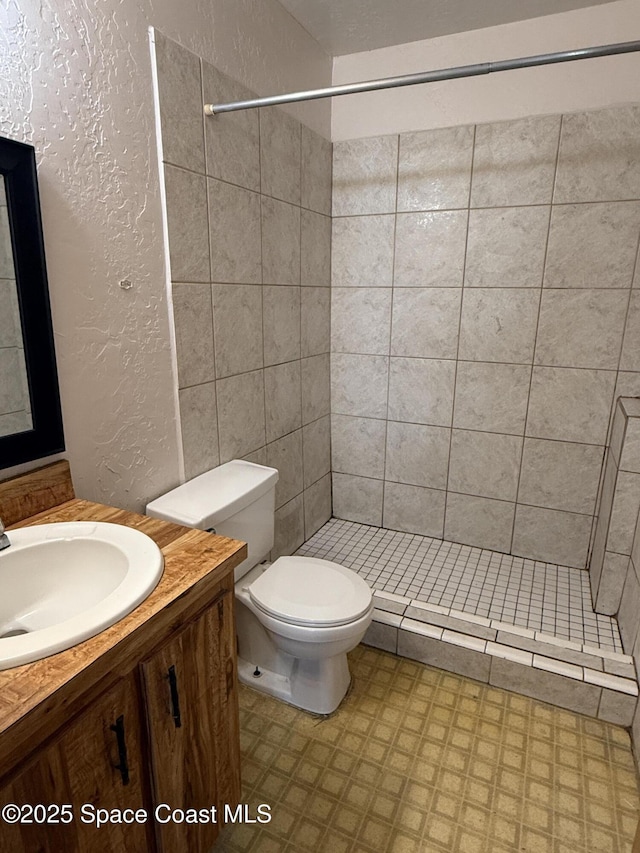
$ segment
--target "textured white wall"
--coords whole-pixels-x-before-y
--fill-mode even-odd
[[[275,0],[105,0],[68,3],[63,0],[0,0],[0,134],[35,145],[38,158],[42,211],[68,455],[77,495],[128,508],[142,508],[147,499],[176,484],[179,477],[173,378],[166,293],[148,29],[151,24],[262,94],[294,88],[330,85],[331,60]],[[330,105],[324,103],[290,110],[324,136],[329,134]],[[134,287],[121,290],[118,282],[127,277]]]
[[[596,59],[532,69],[524,69],[479,77],[336,98],[333,102],[332,139],[336,141],[416,130],[504,120],[528,116],[586,110],[640,101],[640,53]],[[640,3],[636,0],[621,1],[526,21],[339,57],[334,60],[333,85],[397,75],[609,43],[640,39]]]

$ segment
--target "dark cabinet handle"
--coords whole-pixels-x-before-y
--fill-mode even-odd
[[[176,728],[181,728],[181,718],[177,678],[174,664],[168,670],[168,675],[170,690],[172,710],[172,714]]]
[[[123,785],[129,784],[129,770],[125,737],[124,724],[124,717],[122,715],[117,718],[115,725],[110,725],[110,730],[116,734],[119,759],[119,764],[115,765],[115,769],[120,771]]]

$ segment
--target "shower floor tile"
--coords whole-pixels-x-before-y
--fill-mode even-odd
[[[623,653],[622,643],[615,619],[595,613],[592,608],[588,573],[582,570],[509,555],[414,534],[404,533],[333,518],[298,549],[297,554],[331,560],[356,570],[374,590],[382,591],[554,635],[559,638]]]

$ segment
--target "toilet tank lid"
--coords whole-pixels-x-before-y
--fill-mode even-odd
[[[241,460],[233,460],[198,476],[149,503],[146,508],[147,514],[156,517],[193,527],[204,529],[214,528],[218,524],[253,503],[274,487],[278,479],[278,473],[276,469]]]

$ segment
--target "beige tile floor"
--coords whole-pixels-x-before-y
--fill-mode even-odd
[[[349,657],[354,682],[349,696],[331,718],[315,718],[247,688],[241,688],[241,729],[243,760],[243,798],[255,818],[258,803],[271,806],[271,823],[228,826],[222,833],[214,852],[249,851],[253,853],[385,853],[458,853],[630,853],[640,810],[640,799],[628,733],[620,728],[360,645]]]

